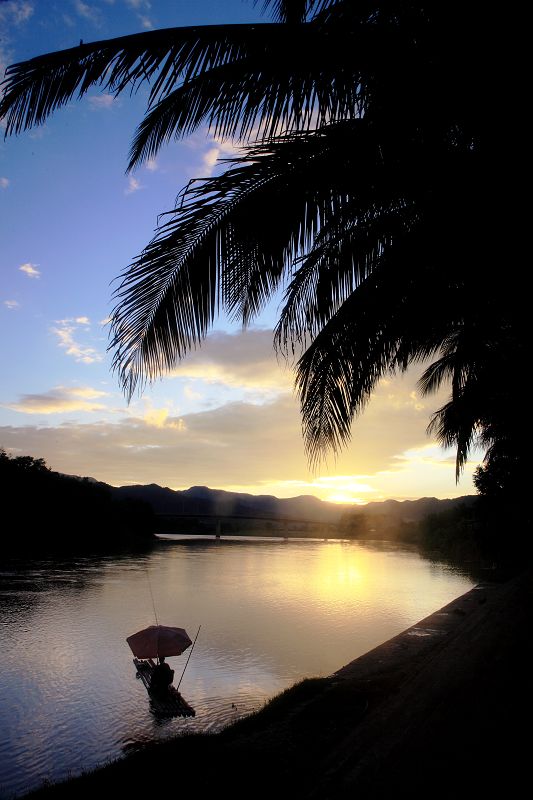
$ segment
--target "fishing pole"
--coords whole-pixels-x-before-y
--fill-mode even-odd
[[[179,690],[179,687],[182,681],[183,677],[191,656],[199,634],[201,627],[201,625],[200,625],[197,632],[196,636],[190,651],[184,668],[178,684],[175,690]]]
[[[145,565],[145,570],[149,588],[152,604],[155,619],[156,625],[159,625],[153,593],[147,565]]]

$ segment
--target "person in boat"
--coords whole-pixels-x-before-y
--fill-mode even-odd
[[[164,694],[168,692],[172,683],[174,676],[174,672],[166,662],[164,656],[160,656],[158,660],[159,663],[156,665],[152,673],[150,685],[150,691],[159,694]]]

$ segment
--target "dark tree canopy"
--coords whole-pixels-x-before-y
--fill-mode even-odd
[[[173,137],[183,137],[205,124],[218,136],[238,138],[244,148],[220,176],[191,182],[145,249],[123,273],[112,321],[114,365],[128,395],[171,368],[205,337],[220,308],[247,325],[281,286],[286,296],[274,337],[279,349],[297,357],[296,385],[300,396],[305,440],[311,459],[346,445],[352,423],[382,376],[430,361],[419,385],[427,393],[450,381],[450,401],[435,414],[431,427],[443,444],[456,446],[458,476],[474,443],[480,439],[490,455],[510,444],[520,451],[518,426],[509,419],[515,398],[515,369],[524,359],[524,324],[517,312],[517,283],[493,278],[491,265],[503,266],[508,255],[506,210],[495,192],[502,169],[503,123],[497,105],[504,78],[493,69],[497,14],[472,3],[426,3],[397,0],[265,0],[276,21],[253,25],[228,25],[169,29],[88,44],[8,67],[0,109],[8,136],[43,122],[51,112],[97,85],[116,94],[150,84],[148,109],[132,141],[129,169],[134,169]]]

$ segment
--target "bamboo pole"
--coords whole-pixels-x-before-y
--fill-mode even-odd
[[[178,684],[175,690],[179,690],[179,687],[182,681],[185,671],[187,667],[195,645],[201,628],[201,625],[200,625],[197,632],[196,636],[190,651],[184,668]]]

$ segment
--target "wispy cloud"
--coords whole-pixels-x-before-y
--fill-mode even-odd
[[[89,364],[102,361],[105,356],[92,346],[83,344],[76,340],[75,335],[79,324],[85,326],[89,325],[87,317],[80,317],[76,319],[72,318],[56,321],[56,326],[51,328],[51,332],[57,337],[59,347],[65,350],[66,354],[80,363]],[[84,321],[78,323],[78,320]]]
[[[94,402],[100,398],[107,396],[107,393],[90,387],[70,387],[58,386],[47,392],[39,394],[28,394],[22,395],[18,402],[10,404],[6,407],[27,414],[52,414],[76,411],[93,412],[107,408],[101,402]]]
[[[126,0],[126,4],[132,8],[136,10],[143,8],[150,8],[150,4],[149,0]]]
[[[4,177],[0,177],[0,188],[5,189],[7,189],[10,184],[10,182],[8,178]]]
[[[47,134],[48,130],[46,124],[41,124],[41,127],[35,129],[28,134],[29,138],[33,140],[39,140],[43,138]]]
[[[6,22],[17,25],[20,25],[29,20],[34,12],[34,8],[33,3],[28,0],[4,0],[0,5],[0,22]]]
[[[3,300],[4,305],[10,310],[15,310],[20,307],[20,303],[18,301],[9,299],[4,301]]]
[[[128,179],[128,185],[124,192],[127,196],[143,188],[139,181],[134,177],[131,174]]]
[[[202,160],[203,174],[207,177],[213,174],[218,161],[222,158],[235,156],[238,152],[238,148],[230,140],[220,140],[214,139],[212,145],[208,147],[207,151],[203,153]]]
[[[145,30],[149,30],[154,27],[154,23],[147,13],[151,8],[151,4],[150,0],[126,0],[126,4],[135,12],[137,18]]]
[[[199,163],[191,165],[188,171],[191,176],[198,177],[201,171],[201,177],[208,177],[212,175],[220,158],[231,158],[239,153],[240,149],[233,141],[214,136],[204,129],[186,139],[185,144],[191,149],[199,152]]]
[[[0,0],[0,81],[3,79],[6,68],[15,61],[15,56],[13,48],[13,40],[19,33],[18,29],[31,18],[34,12],[34,4],[28,0]],[[0,121],[0,129],[5,130],[7,123],[6,118]]]
[[[0,41],[0,75],[3,79],[5,72],[7,68],[13,61],[13,55],[11,50],[9,49]],[[4,117],[0,122],[0,127],[5,130],[7,126],[7,121]],[[5,28],[0,17],[0,33],[4,34],[3,28]],[[1,5],[0,8],[1,11]]]
[[[79,16],[91,22],[96,25],[99,25],[101,21],[101,10],[81,0],[74,0],[74,7]]]
[[[108,110],[112,108],[114,104],[118,102],[114,95],[106,93],[106,94],[91,96],[88,99],[89,105],[92,111],[104,110]]]
[[[155,158],[151,158],[146,161],[144,165],[146,169],[152,172],[154,172],[158,170],[158,164]]]
[[[74,318],[74,320],[77,324],[89,326],[90,324],[90,319],[86,316],[82,316]]]
[[[29,263],[22,264],[18,269],[23,272],[29,277],[34,279],[38,279],[40,277],[41,273],[37,268],[38,265],[27,262]]]

